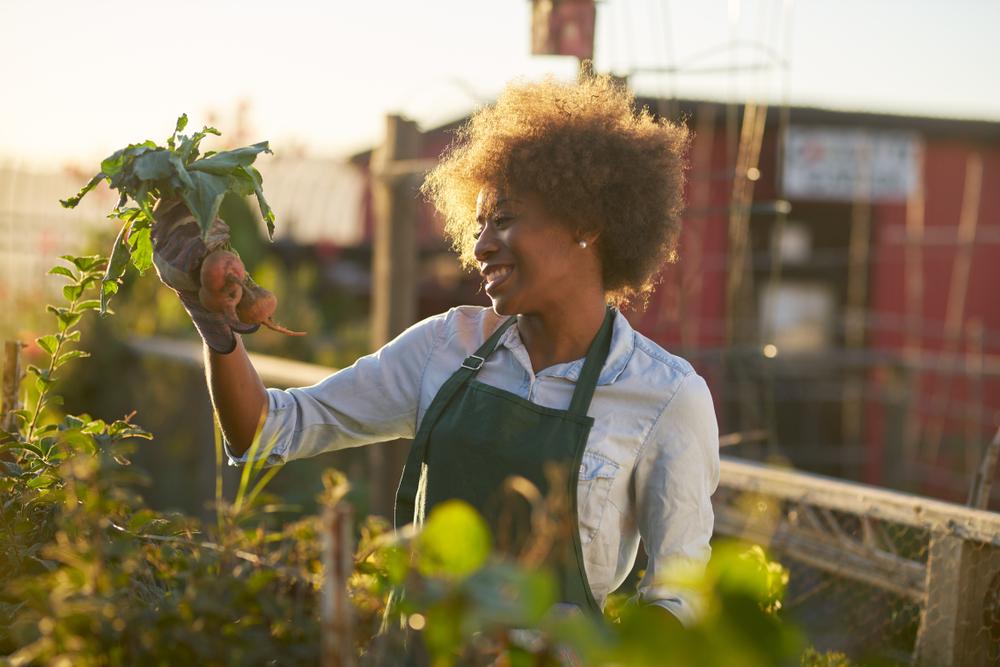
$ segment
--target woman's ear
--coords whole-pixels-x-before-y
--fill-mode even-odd
[[[586,244],[581,247],[588,247],[594,245],[600,236],[599,232],[595,230],[583,231],[585,230],[578,230],[576,237],[577,243]]]

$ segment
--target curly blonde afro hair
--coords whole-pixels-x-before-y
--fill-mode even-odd
[[[684,203],[684,185],[689,132],[683,125],[655,120],[646,108],[637,111],[633,94],[608,76],[592,76],[567,84],[550,76],[539,82],[514,81],[507,84],[495,104],[478,110],[458,133],[458,137],[426,179],[421,190],[445,218],[445,228],[466,267],[475,266],[473,248],[479,228],[476,218],[476,198],[483,187],[531,191],[541,196],[550,214],[576,233],[599,232],[596,246],[602,259],[604,288],[609,302],[621,304],[635,297],[645,298],[651,291],[663,264],[673,259]]]

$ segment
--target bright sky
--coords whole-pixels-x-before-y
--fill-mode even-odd
[[[129,142],[167,138],[179,113],[187,112],[195,128],[213,121],[226,135],[235,132],[237,108],[245,102],[250,128],[246,141],[270,140],[277,153],[299,151],[314,156],[344,156],[380,142],[386,113],[402,113],[428,128],[461,116],[494,96],[505,81],[516,76],[538,77],[549,71],[566,78],[577,70],[575,58],[530,56],[530,2],[526,0],[283,0],[175,0],[167,2],[107,0],[0,0],[0,161],[50,167],[73,162],[88,171],[101,158]],[[742,99],[754,88],[777,104],[788,90],[792,104],[1000,121],[1000,38],[1000,3],[996,0],[794,0],[605,0],[599,4],[595,62],[598,70],[621,74],[643,68],[679,65],[687,69],[676,75],[636,75],[630,80],[639,92],[719,100]],[[790,72],[691,73],[692,66],[714,70],[783,60],[791,62]],[[735,36],[744,46],[726,49]],[[752,41],[768,46],[768,51],[748,46]]]

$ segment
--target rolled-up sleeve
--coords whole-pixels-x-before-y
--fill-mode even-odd
[[[686,626],[694,624],[703,612],[704,603],[698,591],[684,585],[684,579],[702,574],[711,554],[710,540],[714,523],[711,499],[719,480],[718,426],[710,392],[704,380],[691,371],[685,377],[662,412],[640,452],[635,471],[636,515],[639,532],[649,558],[645,573],[639,584],[635,602],[641,605],[656,604],[671,612]]]
[[[267,464],[274,465],[328,451],[414,436],[423,375],[446,316],[440,315],[416,324],[374,354],[363,357],[350,367],[337,372],[314,386],[284,390],[269,389],[269,407],[261,433],[256,459],[266,458]],[[241,457],[229,456],[232,464],[243,464],[249,459],[250,452]]]

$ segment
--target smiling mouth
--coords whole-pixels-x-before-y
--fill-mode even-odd
[[[486,284],[486,290],[488,291],[501,283],[508,277],[514,268],[508,266],[506,267],[498,267],[489,271],[489,273],[485,274]]]

